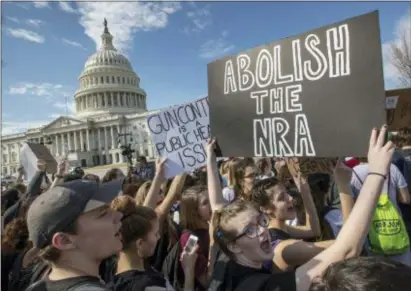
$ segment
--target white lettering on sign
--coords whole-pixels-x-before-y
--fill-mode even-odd
[[[255,101],[256,116],[260,117],[253,120],[254,156],[315,156],[316,153],[311,134],[308,120],[303,108],[302,99],[304,89],[302,83],[304,81],[315,81],[325,78],[336,78],[351,75],[350,56],[350,36],[348,24],[343,24],[327,29],[324,35],[312,33],[291,41],[292,63],[292,72],[284,72],[282,61],[282,52],[289,49],[275,43],[271,48],[266,46],[258,51],[257,56],[254,61],[247,53],[241,53],[234,59],[227,60],[225,64],[224,81],[224,94],[251,91],[249,97]],[[293,120],[287,120],[280,114],[291,113],[295,114]],[[291,138],[285,138],[289,135],[295,135]],[[292,144],[286,141],[294,140]],[[255,66],[251,63],[255,61]]]

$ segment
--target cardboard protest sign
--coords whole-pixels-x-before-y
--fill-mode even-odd
[[[32,143],[25,143],[20,150],[20,164],[24,167],[25,173],[25,179],[29,181],[33,177],[37,170],[37,160],[43,160],[46,164],[46,172],[49,174],[55,174],[57,171],[57,162],[54,157],[46,146],[42,144]]]
[[[208,95],[210,99],[210,121],[212,136],[216,136],[223,156],[251,156],[262,157],[283,156],[314,157],[363,156],[367,153],[369,137],[372,128],[381,126],[385,121],[383,74],[378,12],[374,12],[255,48],[245,52],[220,59],[208,65]]]
[[[147,119],[148,126],[151,134],[151,138],[154,145],[156,156],[169,158],[166,164],[166,177],[170,178],[181,173],[191,171],[205,165],[206,161],[206,142],[210,135],[208,98],[203,98],[193,102],[175,106],[162,110],[161,112],[150,115]]]
[[[327,174],[331,173],[338,159],[336,158],[288,158],[287,161],[287,165],[291,175],[294,176],[298,175],[300,172],[305,176],[316,173]]]
[[[411,88],[407,88],[403,89],[392,90],[386,91],[386,113],[388,128],[392,131],[396,131],[404,127],[411,127]]]

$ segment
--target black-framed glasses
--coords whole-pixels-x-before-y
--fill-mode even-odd
[[[256,178],[260,175],[256,172],[252,173],[250,173],[246,175],[243,176],[243,178]]]
[[[247,237],[252,239],[257,237],[261,235],[268,227],[269,223],[269,218],[266,214],[262,213],[258,216],[257,220],[257,224],[251,224],[246,227],[242,232],[233,239],[233,242],[244,236],[248,236]]]
[[[253,186],[253,189],[260,191],[264,191],[271,187],[275,186],[279,183],[278,179],[274,178],[268,178],[256,181]]]

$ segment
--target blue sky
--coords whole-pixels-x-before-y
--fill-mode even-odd
[[[2,134],[18,132],[34,126],[44,125],[66,112],[65,101],[66,97],[69,105],[68,113],[72,114],[73,93],[78,85],[77,79],[88,56],[97,50],[103,28],[102,19],[106,17],[117,48],[128,56],[134,69],[141,79],[141,87],[146,90],[149,110],[156,109],[196,99],[207,93],[207,63],[219,57],[238,52],[266,43],[375,10],[380,10],[380,25],[383,48],[396,39],[395,33],[399,26],[410,23],[410,4],[405,2],[327,2],[302,3],[298,2],[180,2],[151,3],[113,2],[20,2],[2,3],[2,57],[5,63],[2,69]],[[398,86],[393,69],[385,59],[385,69],[386,89]]]

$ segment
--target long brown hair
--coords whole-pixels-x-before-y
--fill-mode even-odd
[[[180,203],[180,226],[182,229],[195,230],[204,228],[205,223],[200,217],[198,210],[202,196],[208,197],[208,188],[202,185],[198,185],[189,188],[185,190],[182,196]]]
[[[26,218],[28,210],[35,198],[26,198],[22,203],[17,218],[13,219],[9,224],[7,224],[2,234],[2,240],[1,247],[3,252],[7,253],[11,253],[20,252],[25,250],[31,247],[31,244],[29,242],[29,235]]]
[[[153,209],[146,207],[137,205],[133,199],[129,196],[122,195],[117,197],[111,204],[111,207],[113,210],[121,212],[123,215],[122,221],[121,232],[123,243],[123,250],[126,250],[133,246],[136,240],[140,238],[144,238],[152,229],[152,224],[153,220],[157,219],[157,214]]]
[[[233,189],[236,196],[237,197],[241,197],[245,198],[247,196],[245,192],[244,194],[243,187],[243,182],[245,174],[246,168],[251,166],[255,166],[254,160],[251,158],[238,158],[231,160],[228,164],[228,186]]]

